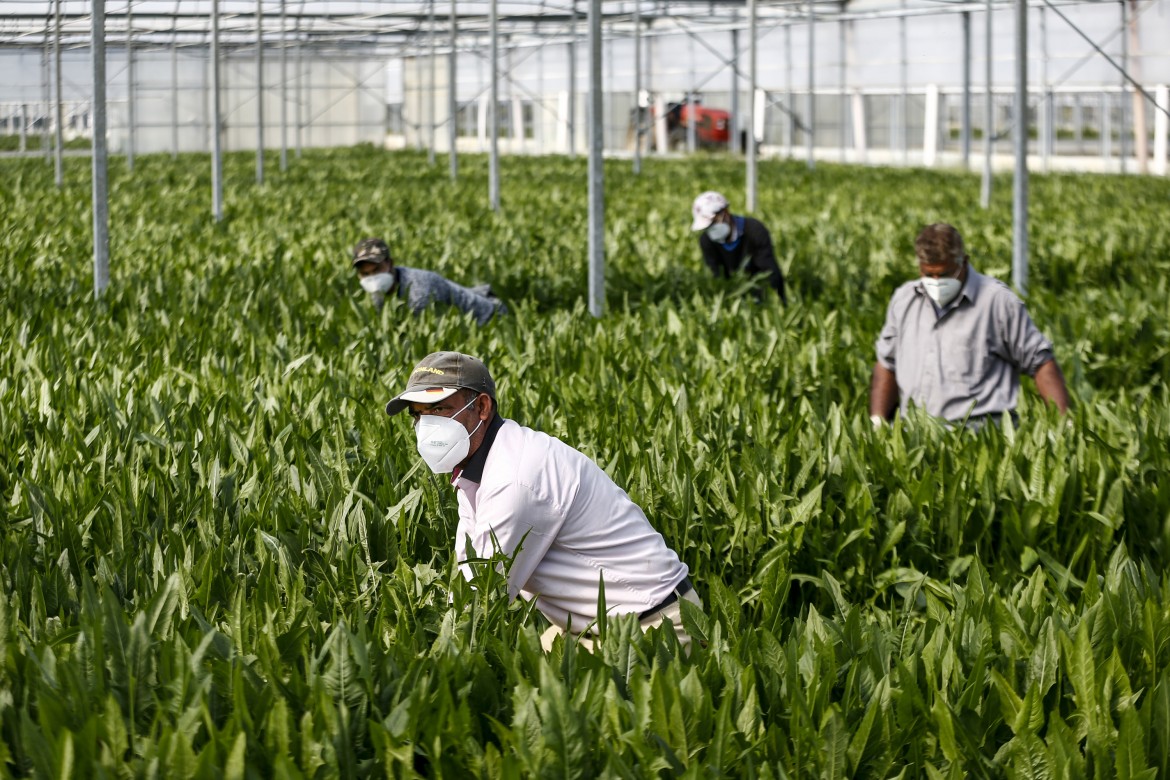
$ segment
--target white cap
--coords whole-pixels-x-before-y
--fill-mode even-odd
[[[729,206],[727,199],[719,192],[707,191],[696,197],[693,203],[692,210],[693,215],[692,230],[697,231],[704,230],[709,227],[717,215]]]

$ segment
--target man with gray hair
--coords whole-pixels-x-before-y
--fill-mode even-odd
[[[920,278],[903,284],[895,292],[888,307],[885,323],[876,342],[877,359],[871,382],[869,408],[875,427],[891,419],[899,407],[904,415],[912,402],[933,416],[975,427],[1009,414],[1015,418],[1021,372],[1033,376],[1039,395],[1065,413],[1070,405],[1064,378],[1053,354],[1053,345],[1032,322],[1024,304],[1005,283],[978,273],[971,264],[958,231],[950,224],[939,223],[924,227],[914,242]]]
[[[506,313],[506,307],[492,292],[490,285],[485,284],[470,288],[459,285],[434,272],[396,265],[384,240],[377,238],[367,238],[356,244],[353,253],[353,267],[358,275],[360,284],[371,296],[375,307],[380,310],[387,295],[396,294],[407,302],[416,315],[432,303],[450,304],[464,312],[472,314],[479,325],[484,325],[497,313]]]

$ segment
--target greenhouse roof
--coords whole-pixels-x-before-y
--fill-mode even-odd
[[[324,45],[394,46],[427,40],[432,32],[449,41],[453,8],[459,37],[466,41],[484,37],[490,32],[490,4],[481,0],[431,0],[219,0],[219,38],[227,45],[255,44],[258,7],[265,35],[273,45],[284,39]],[[107,0],[105,7],[106,42],[118,44],[130,33],[136,45],[204,44],[211,36],[212,0]],[[687,28],[744,27],[747,11],[744,0],[605,0],[601,6],[607,34],[630,34],[637,15],[644,30],[667,27],[674,32]],[[5,0],[0,6],[0,46],[44,46],[54,38],[58,13],[63,44],[84,46],[91,36],[93,3],[89,0]],[[497,5],[498,32],[512,44],[566,37],[575,19],[579,35],[584,33],[589,0],[504,0]],[[814,2],[812,6],[816,19],[950,13],[986,7],[986,3],[961,0],[857,0],[853,2]],[[809,18],[809,2],[760,0],[756,13],[762,25]]]

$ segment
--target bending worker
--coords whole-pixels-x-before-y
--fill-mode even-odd
[[[932,416],[977,427],[989,420],[997,422],[1006,414],[1016,415],[1020,372],[1033,376],[1040,396],[1066,412],[1070,403],[1063,375],[1054,357],[1052,344],[1035,326],[1021,300],[1002,281],[981,275],[972,267],[957,229],[943,222],[925,227],[916,238],[915,247],[920,277],[897,288],[890,302],[884,326],[876,342],[877,359],[872,376],[869,409],[875,426],[892,418],[897,407],[905,414],[911,402]]]
[[[701,603],[688,578],[688,569],[628,495],[592,460],[559,440],[499,416],[494,381],[481,360],[456,352],[436,352],[423,359],[413,370],[404,391],[387,403],[386,410],[391,416],[408,409],[413,418],[418,451],[434,474],[452,473],[460,515],[454,544],[458,562],[467,561],[469,544],[476,556],[486,558],[499,551],[513,558],[508,574],[508,598],[535,599],[536,606],[552,625],[540,638],[546,652],[557,636],[572,632],[588,650],[593,646],[588,634],[596,621],[600,582],[604,582],[605,604],[609,615],[637,614],[643,631],[669,618],[681,644],[689,648],[690,639],[681,623],[678,599]]]
[[[774,254],[770,233],[760,221],[750,217],[732,215],[727,199],[719,192],[709,191],[696,196],[692,208],[692,231],[702,231],[699,241],[704,261],[716,277],[730,278],[733,272],[742,271],[748,275],[767,274],[769,284],[776,292],[782,302],[786,303],[785,281]]]
[[[395,293],[406,301],[416,315],[432,303],[443,303],[452,305],[464,312],[472,314],[480,325],[484,325],[497,313],[506,313],[506,306],[492,293],[490,285],[485,284],[470,288],[459,285],[434,272],[405,267],[394,263],[386,243],[381,238],[367,238],[358,243],[353,252],[353,265],[361,285],[371,296],[375,307],[381,310],[386,296]]]

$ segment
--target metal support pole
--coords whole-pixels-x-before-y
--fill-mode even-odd
[[[784,47],[786,78],[785,83],[786,89],[785,106],[789,109],[786,115],[787,131],[785,141],[785,156],[789,159],[793,158],[796,128],[796,119],[793,88],[794,80],[794,68],[792,52],[792,26],[787,22],[784,26],[785,43]],[[754,104],[754,91],[751,99]],[[755,131],[753,126],[749,132]]]
[[[257,139],[256,162],[256,183],[260,185],[264,183],[264,87],[263,64],[263,15],[262,6],[263,0],[256,0],[256,38],[257,52],[256,56],[257,82],[256,98],[257,104]]]
[[[736,27],[730,31],[731,60],[731,69],[730,78],[731,82],[730,97],[730,133],[729,150],[733,155],[741,152],[740,142],[741,120],[739,101],[740,94],[740,56],[739,31]],[[738,18],[734,21],[738,24]]]
[[[808,52],[807,101],[806,160],[807,166],[811,171],[815,166],[814,150],[816,121],[815,115],[815,8],[813,0],[808,2]]]
[[[199,124],[202,134],[203,147],[210,151],[212,147],[212,120],[211,116],[212,96],[212,63],[209,44],[209,54],[205,61],[201,63],[203,70],[203,80],[201,86],[202,99],[204,110],[201,115],[202,120]]]
[[[52,100],[51,89],[52,80],[51,67],[52,56],[51,48],[46,35],[41,51],[42,80],[41,91],[41,99],[37,110],[41,120],[40,137],[40,149],[46,163],[51,162],[52,154],[50,139],[49,120],[51,114],[51,104]]]
[[[1053,148],[1052,107],[1052,95],[1049,89],[1048,70],[1048,40],[1046,18],[1046,8],[1042,5],[1038,10],[1038,17],[1040,42],[1040,75],[1041,97],[1038,109],[1038,138],[1040,149],[1043,173],[1048,173],[1050,169],[1050,156]]]
[[[1015,143],[1015,171],[1013,191],[1013,283],[1021,296],[1027,295],[1028,269],[1028,176],[1027,160],[1028,140],[1027,27],[1028,0],[1015,0],[1016,10],[1016,52],[1015,115],[1014,131]]]
[[[847,88],[847,45],[846,38],[848,21],[839,20],[837,24],[838,32],[839,80],[839,89],[840,93],[838,101],[839,123],[839,161],[845,163],[847,158],[849,99]]]
[[[297,33],[296,56],[295,60],[297,75],[294,93],[295,107],[295,126],[294,141],[296,158],[300,159],[302,155],[303,114],[302,105],[305,99],[305,92],[304,88],[305,74],[303,51],[303,44],[300,38],[300,23],[298,18],[297,27]]]
[[[458,110],[456,92],[456,54],[457,32],[456,0],[451,0],[450,9],[450,50],[448,64],[448,109],[449,169],[451,181],[456,182],[458,177],[457,134]]]
[[[172,44],[170,52],[171,56],[171,125],[172,159],[177,159],[179,148],[179,107],[178,50],[177,39]]]
[[[135,159],[136,133],[136,112],[135,89],[136,80],[135,61],[133,49],[133,2],[129,2],[127,8],[127,28],[126,47],[127,69],[127,153],[126,157],[128,170],[133,172]]]
[[[652,147],[657,141],[658,126],[664,124],[665,116],[657,113],[658,97],[656,90],[655,71],[654,67],[656,50],[661,42],[659,38],[652,36],[646,36],[644,43],[647,65],[645,69],[645,84],[647,119],[645,131],[647,137],[646,144],[647,153],[653,148],[657,148],[658,154],[662,153],[662,147]],[[648,30],[652,28],[652,22],[646,25]],[[651,111],[655,111],[653,120],[651,118]]]
[[[993,139],[995,134],[994,121],[992,41],[993,25],[992,0],[986,0],[985,21],[985,98],[983,132],[983,142],[984,156],[981,186],[981,205],[985,210],[990,207],[992,176],[992,163]]]
[[[212,122],[211,130],[212,146],[213,217],[218,222],[223,220],[223,179],[222,134],[219,34],[219,0],[211,0],[211,14],[212,36],[211,42]]]
[[[1146,104],[1147,95],[1142,94],[1142,89],[1130,89],[1132,97],[1130,102],[1132,114],[1133,135],[1135,143],[1134,153],[1136,158],[1137,172],[1144,175],[1149,173],[1149,146]],[[1130,9],[1128,28],[1129,45],[1140,53],[1141,47],[1139,28],[1140,13],[1137,4],[1137,0],[1130,0],[1134,7]],[[1123,69],[1130,75],[1131,85],[1143,83],[1142,72],[1142,57],[1138,56]]]
[[[589,278],[588,283],[590,312],[595,317],[600,317],[603,313],[605,298],[604,269],[604,225],[603,109],[601,0],[589,0],[588,23],[590,73],[589,80],[590,106],[590,121],[588,175],[588,192],[589,204],[588,227]]]
[[[688,154],[692,154],[698,149],[697,136],[697,102],[695,92],[689,89],[686,98],[687,124],[686,141]],[[694,83],[693,75],[690,83]]]
[[[569,34],[568,53],[568,86],[567,137],[570,157],[576,157],[575,131],[577,94],[576,89],[576,76],[577,0],[572,0]]]
[[[95,299],[101,298],[109,283],[109,241],[107,124],[105,41],[105,0],[92,0],[92,32],[91,43],[93,82],[93,145],[92,168],[94,290]]]
[[[859,88],[852,88],[849,102],[850,114],[851,145],[854,151],[854,162],[865,164],[868,159],[868,124],[866,106],[863,90]],[[847,48],[846,52],[847,62],[857,62],[856,27],[855,22],[850,19],[847,23]]]
[[[22,153],[27,152],[28,109],[26,104],[22,103],[20,107],[19,134],[19,140],[18,151]]]
[[[361,94],[362,86],[362,76],[360,63],[355,60],[351,60],[353,68],[353,88],[352,93],[355,97],[353,104],[354,113],[353,116],[353,137],[356,139],[360,138],[362,123],[361,103],[360,99],[355,99]],[[383,112],[383,137],[385,134],[385,115]]]
[[[287,153],[288,149],[287,136],[287,112],[288,92],[287,88],[288,82],[287,62],[286,15],[286,0],[281,0],[280,5],[280,31],[279,29],[281,86],[280,93],[280,168],[282,172],[287,171]]]
[[[544,122],[539,114],[546,108],[544,98],[547,93],[545,86],[546,63],[545,59],[547,51],[546,47],[542,47],[536,52],[537,62],[537,84],[536,95],[541,96],[540,99],[534,101],[533,110],[533,137],[536,154],[543,154],[545,150],[545,135]]]
[[[1127,158],[1129,154],[1128,121],[1129,87],[1127,76],[1129,65],[1128,29],[1129,25],[1126,0],[1120,0],[1121,24],[1121,90],[1119,102],[1119,153],[1120,173],[1127,174]]]
[[[59,189],[63,187],[63,100],[62,89],[63,79],[61,69],[61,19],[60,6],[61,0],[55,0],[54,7],[54,40],[53,49],[55,88],[54,92],[55,100],[54,110],[55,114],[55,141],[54,148],[55,170],[55,183]]]
[[[899,17],[899,41],[900,61],[899,134],[898,132],[902,166],[908,165],[908,155],[909,145],[908,141],[909,127],[908,84],[908,42],[906,8],[906,0],[901,0],[901,7],[903,12]]]
[[[970,169],[971,135],[971,76],[972,44],[971,13],[967,11],[962,11],[963,53],[962,84],[961,129],[961,146],[962,162],[964,169]]]
[[[429,0],[428,7],[428,80],[429,92],[427,117],[428,115],[428,164],[434,166],[435,162],[436,126],[436,114],[437,106],[436,93],[437,83],[435,57],[435,0]]]
[[[753,214],[757,207],[757,185],[758,181],[757,160],[757,140],[755,131],[757,120],[755,113],[758,72],[758,18],[756,0],[747,0],[748,26],[749,31],[748,48],[748,70],[749,96],[747,114],[747,144],[745,152],[746,162],[746,187],[745,210]]]
[[[498,21],[497,0],[490,0],[489,9],[490,41],[490,94],[488,110],[490,140],[489,161],[489,206],[494,211],[500,211],[499,159],[498,146],[498,89],[499,85],[498,62]]]
[[[520,101],[514,93],[514,87],[511,76],[514,70],[514,56],[515,52],[511,34],[505,34],[503,38],[504,54],[504,65],[503,72],[508,75],[503,83],[505,94],[501,102],[508,106],[507,112],[510,118],[509,123],[509,131],[510,149],[516,154],[524,148],[524,128],[522,106]]]
[[[1163,176],[1167,174],[1168,167],[1167,152],[1170,145],[1170,105],[1170,89],[1165,85],[1160,85],[1155,88],[1154,143],[1152,172],[1156,175]]]
[[[634,29],[633,41],[634,51],[634,113],[635,119],[633,161],[633,171],[636,176],[641,173],[642,163],[642,140],[644,128],[644,123],[642,99],[642,50],[640,4],[640,0],[635,0],[633,21]],[[734,116],[734,106],[732,110]]]

